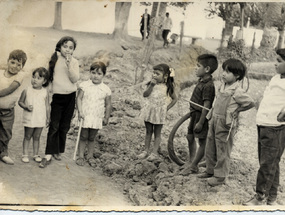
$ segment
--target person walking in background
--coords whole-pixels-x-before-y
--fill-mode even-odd
[[[21,50],[13,50],[9,55],[7,63],[7,70],[0,70],[0,158],[4,163],[12,165],[15,163],[9,156],[8,151],[8,146],[9,142],[12,137],[12,130],[14,122],[15,114],[14,108],[19,96],[18,94],[20,85],[21,85],[24,77],[24,73],[22,70],[26,62],[27,58],[26,53]]]
[[[163,22],[162,27],[163,31],[162,32],[162,37],[164,41],[163,47],[168,47],[169,43],[167,38],[169,33],[170,33],[172,26],[172,20],[169,16],[169,14],[167,11],[166,16],[166,17]]]
[[[77,88],[76,83],[79,79],[79,65],[77,60],[72,56],[74,51],[76,47],[76,42],[74,38],[69,36],[65,36],[60,39],[56,45],[55,51],[51,58],[49,62],[49,67],[51,87],[52,96],[51,109],[49,130],[48,130],[46,147],[45,156],[40,164],[40,167],[43,168],[50,163],[52,156],[57,160],[61,160],[61,153],[64,153],[65,150],[66,138],[67,133],[70,127],[71,120],[74,112],[75,106],[75,102],[76,92]]]
[[[76,165],[83,166],[85,163],[84,154],[87,145],[87,154],[86,159],[90,166],[95,166],[96,164],[93,155],[95,144],[95,138],[97,134],[99,129],[108,124],[109,119],[111,111],[111,91],[109,87],[105,84],[102,81],[106,73],[106,67],[104,63],[100,62],[96,62],[91,65],[90,70],[90,80],[80,83],[79,88],[77,99],[78,116],[79,120],[83,120],[82,129],[80,135],[80,140],[78,150],[78,157],[76,161]]]
[[[279,187],[280,175],[280,168],[279,164],[285,147],[285,84],[285,49],[278,49],[276,52],[278,56],[275,66],[277,74],[273,77],[266,88],[257,112],[256,118],[258,137],[258,157],[260,166],[257,175],[255,194],[252,198],[243,204],[247,206],[258,205],[277,205],[277,195]]]
[[[146,28],[146,34],[147,32],[146,39],[147,39],[149,35],[150,27],[150,16],[147,12],[149,11],[146,9],[145,8],[145,12],[142,16],[140,24],[140,32],[142,36],[142,40],[144,40],[144,31]],[[145,18],[146,20],[146,27],[145,24]]]
[[[33,138],[33,157],[34,161],[39,162],[42,160],[38,153],[39,151],[39,143],[41,134],[44,126],[48,126],[49,122],[50,107],[49,100],[48,92],[46,88],[49,83],[49,72],[45,68],[41,67],[33,71],[32,75],[31,86],[27,87],[22,93],[18,103],[21,108],[23,108],[23,120],[24,130],[23,149],[22,162],[27,163],[29,162],[28,149],[31,138]]]
[[[246,67],[239,59],[230,58],[223,63],[222,84],[217,93],[212,110],[212,115],[210,120],[205,152],[206,158],[206,171],[197,177],[202,178],[208,178],[208,184],[211,186],[217,186],[225,183],[229,173],[230,157],[233,145],[233,138],[236,132],[238,119],[240,112],[248,110],[254,106],[254,100],[241,88],[240,83],[246,75]]]
[[[142,110],[141,116],[144,120],[146,129],[145,144],[145,150],[137,157],[140,159],[146,158],[148,156],[147,161],[153,161],[158,158],[158,150],[160,145],[161,139],[161,131],[166,119],[167,111],[174,106],[177,101],[177,97],[174,90],[174,72],[173,68],[169,68],[169,66],[165,64],[160,64],[153,67],[153,73],[152,80],[147,84],[147,88],[142,95],[146,98],[146,103]],[[150,145],[153,133],[154,135],[154,146],[151,152],[150,150]]]

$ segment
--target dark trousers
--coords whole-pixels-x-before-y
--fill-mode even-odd
[[[162,33],[162,37],[164,41],[164,42],[163,46],[168,45],[168,42],[167,37],[170,31],[171,30],[163,30]]]
[[[14,108],[10,109],[0,109],[0,157],[8,156],[8,144],[10,140],[12,137],[12,130],[14,122]]]
[[[256,193],[262,198],[267,197],[272,200],[276,200],[279,183],[280,171],[279,163],[284,150],[285,142],[285,126],[274,127],[258,126],[258,155],[260,167],[257,174]]]
[[[52,99],[51,108],[50,123],[47,138],[47,142],[45,154],[56,154],[65,152],[66,136],[68,131],[70,127],[71,120],[74,112],[75,104],[75,99],[76,95],[75,92],[73,93],[64,95],[62,94],[54,94]]]
[[[143,40],[144,38],[144,26],[141,26],[140,28],[140,32],[142,36]],[[149,27],[147,27],[147,31],[146,38],[148,38],[149,34]]]

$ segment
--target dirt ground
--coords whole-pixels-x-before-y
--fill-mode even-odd
[[[257,152],[257,135],[255,123],[256,108],[241,114],[240,126],[235,138],[235,143],[233,148],[230,175],[226,184],[218,187],[209,187],[205,180],[199,180],[196,175],[184,176],[180,175],[179,166],[169,159],[167,149],[167,142],[169,134],[177,120],[187,113],[189,109],[188,101],[193,90],[193,84],[197,78],[193,73],[196,57],[200,54],[208,51],[198,46],[192,46],[188,45],[180,51],[178,45],[172,45],[167,49],[163,49],[161,40],[156,42],[156,50],[151,57],[148,71],[145,75],[145,81],[150,77],[152,65],[164,62],[169,63],[176,71],[176,83],[179,100],[175,106],[169,111],[166,124],[163,128],[160,152],[160,159],[153,162],[137,159],[137,155],[143,150],[145,130],[143,123],[139,117],[140,110],[142,106],[142,85],[135,83],[136,68],[141,64],[140,60],[144,45],[138,38],[134,38],[130,41],[114,41],[107,35],[67,31],[62,32],[43,28],[19,28],[15,31],[31,42],[25,45],[29,58],[25,69],[28,74],[35,67],[46,65],[58,39],[64,35],[74,36],[79,42],[74,54],[80,61],[81,81],[88,79],[88,70],[91,62],[97,58],[110,59],[110,64],[104,82],[112,89],[112,112],[109,125],[100,130],[97,139],[94,156],[98,165],[93,169],[87,164],[83,167],[79,167],[72,160],[77,132],[77,121],[74,117],[68,139],[66,151],[61,162],[53,160],[50,166],[41,170],[33,160],[28,165],[21,162],[23,131],[21,123],[21,109],[17,107],[13,138],[10,144],[10,155],[15,161],[15,166],[10,166],[0,163],[1,172],[0,179],[0,191],[6,194],[0,196],[0,202],[6,204],[88,205],[113,207],[120,206],[127,208],[129,206],[178,206],[189,209],[194,206],[202,209],[208,206],[213,206],[217,208],[242,208],[241,203],[253,195],[258,167]],[[183,160],[187,157],[187,145],[185,137],[187,122],[179,129],[175,137],[176,151]],[[268,80],[250,79],[249,92],[258,105]],[[274,64],[268,59],[262,59],[263,62],[253,62],[250,67],[250,72],[264,73],[270,75],[274,74]],[[275,209],[283,206],[285,194],[283,193],[285,182],[284,167],[284,159],[281,159],[281,176],[278,203],[282,206],[274,206]],[[46,131],[44,130],[41,140],[40,155],[44,154]],[[22,88],[30,83],[27,77]],[[218,83],[219,70],[214,75]],[[1,65],[5,65],[5,59],[1,59]],[[205,169],[200,168],[200,173]]]

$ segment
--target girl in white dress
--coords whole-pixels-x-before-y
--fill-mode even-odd
[[[101,129],[103,125],[107,125],[110,116],[111,108],[111,91],[109,87],[102,82],[102,80],[106,73],[106,67],[104,63],[100,62],[96,62],[91,65],[90,70],[90,80],[82,82],[79,86],[79,89],[77,99],[78,116],[79,120],[83,120],[82,128],[80,136],[80,140],[78,149],[78,153],[79,157],[77,158],[76,162],[79,166],[83,166],[85,162],[84,155],[85,149],[87,144],[87,150],[88,152],[86,158],[90,166],[95,166],[95,158],[94,160],[93,155],[95,144],[95,137],[99,129]]]
[[[37,162],[41,162],[41,158],[38,154],[39,150],[39,142],[43,127],[48,125],[49,121],[49,106],[48,95],[46,87],[48,86],[49,82],[49,72],[45,68],[41,67],[33,71],[32,76],[31,82],[31,86],[27,87],[22,93],[18,103],[21,108],[23,108],[23,122],[24,128],[23,151],[22,160],[25,164],[29,162],[28,151],[28,147],[31,139],[33,138],[33,159]]]
[[[152,80],[147,84],[147,88],[142,95],[145,97],[146,103],[143,108],[141,114],[142,118],[144,119],[146,131],[145,142],[145,150],[137,157],[140,159],[147,158],[148,161],[155,161],[158,157],[158,150],[161,140],[161,132],[162,128],[165,123],[166,119],[167,111],[174,106],[177,101],[177,97],[175,93],[174,84],[174,70],[166,64],[160,64],[153,67],[153,73]],[[154,135],[154,145],[152,151],[150,145],[153,133]]]

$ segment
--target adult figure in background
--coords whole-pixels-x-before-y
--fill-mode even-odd
[[[163,29],[162,33],[162,37],[164,41],[163,47],[168,47],[169,42],[168,42],[167,38],[170,31],[171,31],[172,25],[172,20],[169,16],[169,14],[167,11],[166,16],[166,17],[163,22],[162,29]]]
[[[150,15],[146,12],[149,10],[145,9],[145,13],[141,16],[142,18],[141,17],[140,27],[140,31],[142,36],[142,40],[144,40],[144,30],[146,29],[147,33],[146,37],[147,39],[149,35],[150,25]],[[145,20],[143,19],[146,19],[146,28],[145,26]]]

